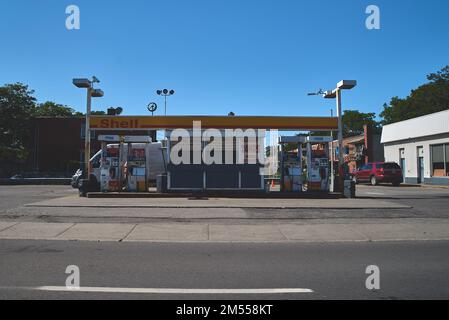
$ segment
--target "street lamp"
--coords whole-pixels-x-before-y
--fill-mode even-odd
[[[342,108],[341,91],[344,90],[349,90],[353,88],[357,85],[357,81],[353,80],[343,80],[338,83],[336,88],[333,90],[324,92],[323,97],[326,99],[336,99],[337,112],[338,120],[338,157],[339,187],[342,191],[344,180],[342,168],[344,161],[343,138]]]
[[[173,90],[163,89],[165,90],[157,90],[156,94],[157,93],[160,96],[164,96],[165,100],[165,116],[167,116],[167,97],[171,96],[175,94],[175,91]]]
[[[78,88],[87,89],[87,101],[85,131],[85,150],[84,154],[85,158],[85,165],[84,167],[87,174],[86,178],[89,179],[90,177],[90,168],[89,164],[90,158],[90,139],[91,141],[90,132],[90,123],[91,107],[91,103],[92,97],[96,98],[104,96],[104,92],[100,89],[96,89],[93,87],[95,83],[101,83],[94,75],[91,80],[85,78],[77,79],[73,79],[73,84]]]
[[[336,99],[338,122],[338,158],[339,162],[338,164],[339,180],[339,184],[340,190],[343,186],[343,181],[342,166],[344,162],[343,141],[343,131],[342,114],[341,91],[344,90],[349,90],[353,88],[357,85],[357,81],[353,80],[343,80],[338,83],[336,88],[331,91],[324,91],[321,89],[316,93],[309,93],[308,96],[321,95],[326,99]],[[333,176],[333,167],[332,172],[331,191],[334,192],[335,188]],[[332,168],[333,166],[333,149],[332,147]]]

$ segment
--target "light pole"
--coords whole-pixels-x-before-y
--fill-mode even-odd
[[[342,168],[344,161],[343,138],[342,108],[342,100],[341,98],[342,90],[349,90],[353,88],[357,85],[357,81],[353,80],[343,80],[338,83],[336,88],[333,90],[324,92],[323,97],[326,99],[336,99],[337,112],[338,120],[338,158],[339,164],[338,162],[339,182],[339,189],[342,190],[344,180]]]
[[[101,83],[95,76],[90,80],[85,78],[77,79],[73,79],[73,83],[76,87],[80,88],[87,89],[87,104],[86,111],[85,134],[85,141],[84,164],[84,172],[87,173],[86,179],[90,179],[90,168],[89,164],[90,158],[90,142],[91,138],[90,133],[90,125],[91,105],[92,97],[104,97],[104,92],[99,89],[94,89],[94,83]]]
[[[331,153],[330,157],[331,163],[331,175],[330,190],[331,192],[335,192],[335,182],[334,163],[334,132],[332,129],[331,134],[332,139],[331,146]],[[333,109],[331,109],[330,112],[332,119],[333,117]]]
[[[343,130],[342,115],[342,111],[341,90],[348,90],[353,88],[357,85],[357,81],[353,80],[343,80],[338,83],[336,88],[331,91],[324,91],[321,89],[316,93],[310,93],[307,95],[311,96],[322,95],[326,99],[336,99],[337,112],[338,122],[338,157],[339,187],[341,191],[343,186],[344,181],[343,177],[342,166],[344,162],[343,141]],[[334,158],[333,144],[332,143],[331,153],[332,151],[331,162],[331,192],[335,191],[333,162]],[[331,109],[331,114],[333,117],[333,112]]]
[[[175,91],[173,90],[163,89],[165,90],[157,90],[157,92],[156,93],[161,96],[164,96],[165,100],[165,116],[167,116],[167,97],[171,96],[175,94]]]
[[[331,172],[330,181],[330,192],[335,192],[335,179],[334,164],[334,160],[333,135],[333,131],[331,131],[332,140],[331,144],[330,153],[331,153],[330,158],[330,174]],[[327,93],[322,89],[320,89],[316,92],[312,93],[308,93],[308,96],[315,96],[324,95]],[[330,110],[331,117],[333,117],[333,109]]]

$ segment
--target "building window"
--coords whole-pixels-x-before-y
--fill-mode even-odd
[[[448,154],[447,152],[447,148],[449,145],[433,145],[435,146],[431,146],[432,166],[432,176],[435,177],[444,177],[448,176],[448,171],[449,167],[446,159]]]

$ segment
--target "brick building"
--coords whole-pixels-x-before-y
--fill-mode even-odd
[[[362,165],[372,162],[380,162],[384,161],[384,150],[381,141],[381,133],[374,130],[369,125],[365,125],[363,134],[351,137],[347,137],[343,139],[343,141],[345,160],[349,161],[350,172],[354,171]],[[338,162],[338,156],[337,152],[338,148],[338,141],[334,141],[333,146],[336,161]]]
[[[34,119],[32,126],[32,133],[30,166],[34,172],[47,172],[58,173],[69,176],[79,169],[84,161],[84,154],[85,118],[51,118],[43,117]],[[136,132],[114,131],[93,131],[91,134],[92,138],[91,143],[91,155],[93,155],[101,149],[101,144],[96,137],[105,134],[137,135]],[[143,131],[138,134],[141,135],[149,134],[155,142],[157,134],[153,131]]]

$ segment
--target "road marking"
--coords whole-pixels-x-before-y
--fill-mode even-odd
[[[386,195],[384,193],[370,192],[365,192],[365,194],[370,195]]]
[[[101,287],[93,287],[69,288],[61,286],[43,286],[41,287],[32,288],[33,290],[59,292],[73,292],[96,293],[122,293],[145,294],[292,294],[297,293],[295,294],[313,293],[314,291],[310,289],[298,288],[263,289],[180,289],[158,288],[123,288]]]

